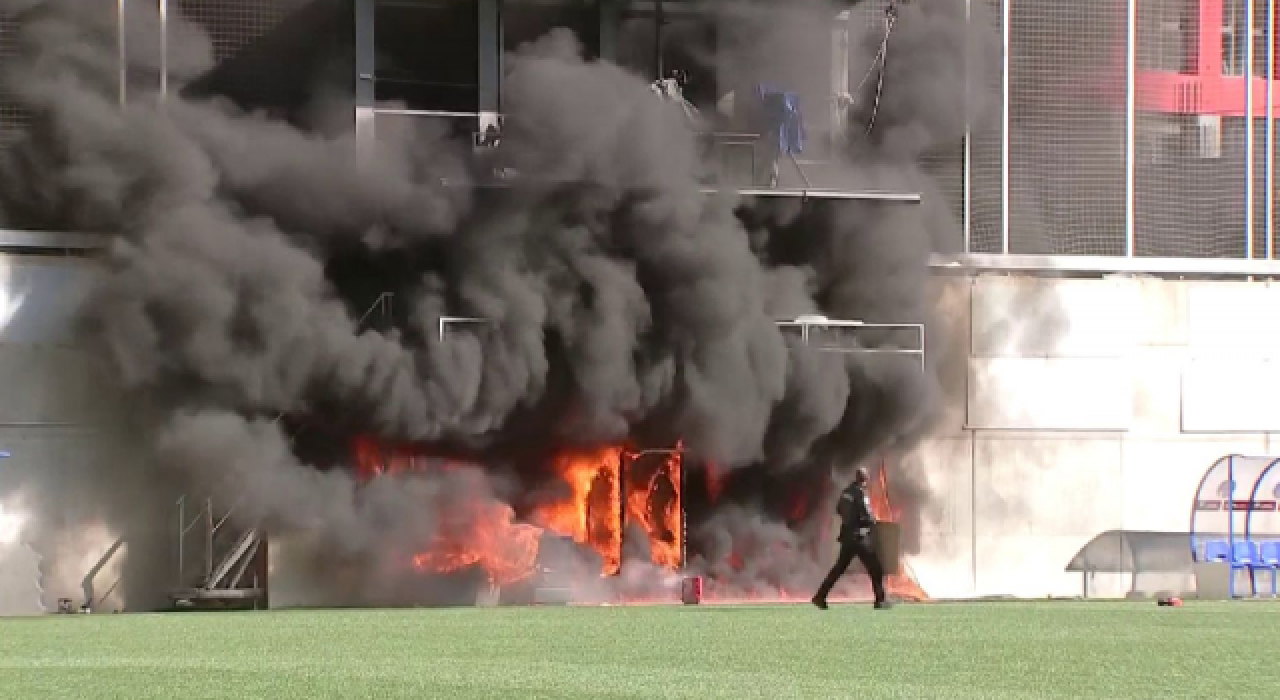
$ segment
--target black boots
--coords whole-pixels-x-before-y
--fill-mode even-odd
[[[814,596],[810,601],[813,605],[822,610],[827,610],[829,606],[824,597],[818,596]],[[874,609],[881,610],[891,609],[893,607],[891,602],[887,600],[874,602]]]

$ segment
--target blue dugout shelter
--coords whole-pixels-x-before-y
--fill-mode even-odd
[[[1237,455],[1228,455],[1219,459],[1207,469],[1198,486],[1190,517],[1190,544],[1194,561],[1229,565],[1228,595],[1237,598],[1237,579],[1241,573],[1246,574],[1249,596],[1259,596],[1259,583],[1264,584],[1266,593],[1276,596],[1276,578],[1280,570],[1280,458]]]

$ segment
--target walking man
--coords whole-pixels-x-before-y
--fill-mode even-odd
[[[859,559],[869,575],[875,598],[875,609],[886,609],[890,607],[885,593],[883,568],[877,553],[873,534],[876,523],[872,514],[868,492],[869,474],[865,468],[857,468],[853,482],[842,492],[836,509],[842,521],[839,538],[840,548],[837,560],[811,602],[820,609],[827,610],[827,596],[855,558]]]

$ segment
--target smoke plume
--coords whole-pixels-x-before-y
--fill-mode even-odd
[[[16,226],[98,232],[111,239],[103,280],[86,309],[86,328],[114,378],[154,409],[153,460],[176,484],[237,505],[237,523],[306,536],[336,558],[376,563],[361,569],[372,579],[438,529],[436,504],[459,497],[502,503],[514,487],[493,468],[519,455],[566,445],[684,442],[690,466],[706,460],[728,468],[745,483],[826,480],[882,449],[907,447],[928,429],[934,382],[909,363],[813,352],[783,333],[774,322],[809,313],[884,322],[928,322],[932,306],[926,256],[958,239],[956,220],[917,161],[963,136],[965,114],[989,107],[985,94],[964,94],[957,70],[989,61],[991,41],[970,37],[960,0],[903,5],[877,105],[872,84],[855,95],[848,151],[831,169],[842,185],[924,192],[922,206],[853,202],[804,209],[700,192],[706,165],[681,111],[654,97],[644,79],[615,64],[586,58],[572,33],[558,29],[506,58],[502,165],[522,175],[507,188],[472,188],[483,178],[466,148],[429,127],[380,128],[377,142],[358,147],[353,133],[321,134],[217,100],[181,97],[180,87],[211,68],[209,42],[194,25],[171,18],[170,94],[161,101],[146,79],[158,72],[153,10],[130,6],[129,98],[119,105],[112,12],[75,0],[21,3],[21,54],[7,66],[7,87],[34,116],[29,134],[0,159],[0,207]],[[322,415],[337,425],[388,439],[427,442],[492,458],[466,475],[396,477],[358,486],[349,470],[320,470],[299,460],[278,417]],[[714,9],[710,16],[742,29],[714,60],[740,83],[793,80],[831,59],[801,50],[833,10],[826,3],[793,1]],[[753,538],[775,542],[798,537],[778,520],[768,494],[747,489],[699,525],[705,570],[724,571],[727,543]],[[373,297],[334,269],[351,258],[383,271],[378,292],[394,293],[394,317],[379,328],[364,321]],[[870,20],[851,57],[854,88],[884,37],[875,6],[862,5]],[[743,586],[778,585],[797,568],[764,546]],[[486,322],[438,337],[442,315],[482,318]],[[816,114],[825,110],[824,86],[802,85]],[[386,599],[386,581],[368,581],[359,597]],[[891,334],[859,339],[868,346],[904,342]]]

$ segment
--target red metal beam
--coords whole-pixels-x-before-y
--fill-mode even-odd
[[[1242,76],[1226,76],[1222,74],[1224,62],[1222,40],[1224,0],[1199,0],[1196,32],[1186,38],[1194,47],[1194,72],[1190,74],[1172,72],[1142,71],[1137,78],[1138,93],[1136,99],[1138,108],[1145,111],[1175,114],[1200,115],[1213,115],[1225,117],[1245,117],[1246,78]],[[1267,80],[1263,77],[1252,78],[1254,94],[1254,116],[1266,117],[1265,93]],[[1277,40],[1274,25],[1270,34],[1271,41]],[[1280,107],[1273,113],[1280,117]]]

